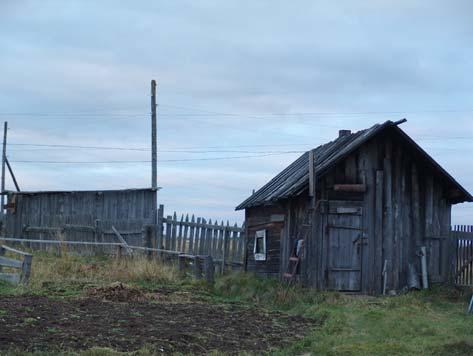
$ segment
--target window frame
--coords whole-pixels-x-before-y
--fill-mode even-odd
[[[267,257],[267,242],[266,244],[267,237],[266,230],[259,230],[255,232],[254,245],[254,250],[253,248],[255,262],[256,261],[266,261]],[[258,239],[263,239],[263,252],[258,252],[257,254],[257,247]]]

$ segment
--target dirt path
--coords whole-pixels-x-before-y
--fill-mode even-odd
[[[0,349],[4,351],[14,347],[29,351],[42,350],[81,350],[93,347],[108,347],[121,351],[132,351],[148,345],[164,353],[180,352],[185,353],[201,354],[216,350],[234,353],[244,350],[259,353],[301,338],[303,333],[308,332],[318,322],[298,317],[292,317],[276,313],[266,313],[260,310],[248,309],[235,305],[215,305],[193,301],[168,302],[162,298],[152,298],[146,301],[139,298],[129,302],[103,300],[92,295],[85,298],[65,300],[55,300],[37,296],[5,297],[0,300]]]

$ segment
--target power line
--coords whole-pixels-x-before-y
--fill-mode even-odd
[[[270,152],[242,151],[240,150],[230,150],[231,148],[264,147],[276,147],[305,146],[311,146],[315,143],[288,143],[284,144],[262,144],[240,145],[201,146],[189,146],[175,147],[172,149],[161,149],[160,152],[189,153],[215,153],[219,152],[226,153],[272,153]],[[110,146],[100,146],[53,144],[25,143],[9,143],[9,146],[29,147],[40,148],[80,149],[95,150],[113,150],[136,151],[146,152],[151,150],[150,148],[140,147]],[[469,140],[473,139],[473,136],[425,136],[417,138],[419,141],[424,140],[434,141],[453,140]]]
[[[255,114],[249,113],[229,113],[210,111],[204,109],[192,107],[180,106],[176,106],[164,104],[160,104],[159,106],[177,108],[201,112],[206,114],[225,115],[237,116],[244,115],[280,116],[307,115],[365,115],[388,114],[395,114],[418,113],[468,113],[473,112],[473,109],[435,109],[413,110],[403,110],[381,111],[369,111],[347,112],[338,112],[334,111],[320,112],[309,112],[277,113],[273,112],[271,113],[259,113]]]
[[[9,143],[9,146],[18,146],[37,147],[60,148],[86,149],[107,150],[119,150],[142,151],[150,151],[150,148],[121,147],[111,146],[92,146],[76,145],[54,144],[46,144],[26,143]]]
[[[51,164],[112,164],[119,163],[117,164],[128,163],[150,163],[150,160],[126,160],[104,161],[67,161],[33,160],[12,160],[9,162],[20,163],[28,163]],[[227,160],[234,159],[253,158],[264,157],[276,155],[303,153],[306,151],[287,151],[285,152],[271,153],[256,155],[235,156],[223,157],[200,158],[178,159],[158,160],[158,162],[177,162],[200,161],[204,161]]]
[[[274,120],[275,117],[286,118],[308,119],[313,118],[327,117],[334,118],[354,118],[361,115],[400,115],[422,113],[472,113],[473,109],[435,109],[413,110],[367,111],[350,111],[290,112],[245,113],[214,111],[200,108],[160,104],[159,107],[189,110],[192,113],[184,112],[173,113],[159,110],[161,118],[171,117],[174,119],[206,119],[210,116],[219,117],[239,117],[249,119],[270,119]],[[0,112],[0,116],[14,116],[18,118],[40,117],[48,119],[124,119],[148,119],[150,114],[146,112],[117,110],[118,111],[95,111],[73,112]]]

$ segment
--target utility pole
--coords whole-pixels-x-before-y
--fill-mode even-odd
[[[152,209],[152,222],[155,227],[154,232],[154,239],[156,242],[157,232],[158,215],[157,192],[158,188],[157,187],[157,128],[156,124],[157,118],[157,111],[156,88],[156,81],[152,79],[151,84],[151,137],[152,155],[151,159],[152,169],[151,186],[154,192],[154,195]]]
[[[2,166],[1,187],[1,194],[2,192],[1,199],[1,208],[2,216],[4,212],[5,198],[4,191],[5,193],[5,176],[6,156],[6,148],[7,136],[8,122],[4,121],[4,130],[3,145],[2,162]]]
[[[152,180],[151,184],[152,188],[157,190],[157,129],[156,125],[157,115],[156,110],[157,112],[156,95],[156,81],[152,79],[151,84],[151,126],[152,124],[151,131],[151,135],[152,155],[151,159],[152,163]]]

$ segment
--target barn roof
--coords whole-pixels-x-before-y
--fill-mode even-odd
[[[314,150],[317,176],[321,176],[325,173],[339,161],[361,146],[366,142],[383,131],[388,128],[393,128],[399,133],[426,159],[444,176],[463,193],[458,202],[463,201],[473,202],[473,196],[467,191],[446,171],[432,158],[413,140],[398,127],[400,122],[385,121],[387,122],[375,125],[368,129],[362,130],[348,135],[342,136],[333,141],[318,147]],[[279,200],[298,195],[307,188],[309,181],[308,165],[309,161],[309,152],[306,152],[256,192],[235,208],[239,210],[262,205],[267,205]]]
[[[5,193],[8,194],[16,194],[20,195],[22,194],[26,195],[45,194],[65,194],[88,193],[98,193],[117,192],[121,192],[126,193],[126,192],[149,191],[156,191],[162,189],[159,187],[157,188],[136,188],[114,189],[88,190],[69,190],[71,191],[63,190],[51,190],[29,191],[20,191],[6,190]]]

